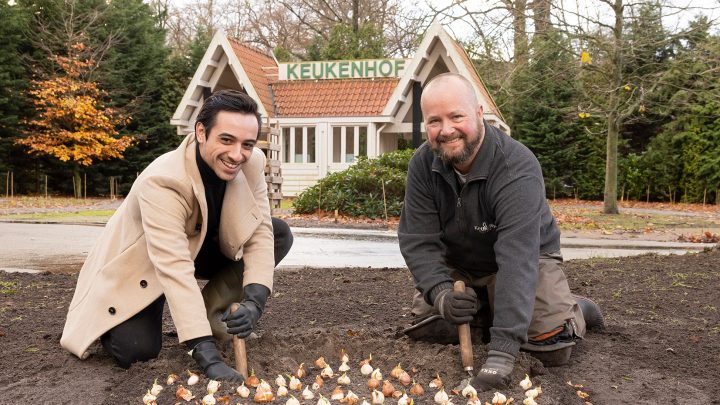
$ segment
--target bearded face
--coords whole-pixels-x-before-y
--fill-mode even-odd
[[[461,129],[456,128],[452,134],[448,135],[441,132],[433,139],[429,138],[432,150],[446,163],[452,164],[454,166],[461,166],[471,163],[484,136],[484,126],[482,122],[477,122],[474,129],[468,133]]]

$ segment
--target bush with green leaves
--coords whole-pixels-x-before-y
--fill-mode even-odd
[[[389,216],[400,216],[405,189],[408,164],[413,152],[410,148],[386,153],[376,158],[358,157],[357,162],[345,170],[330,174],[311,187],[302,192],[294,202],[294,209],[296,213],[304,214],[317,212],[318,208],[322,211],[337,211],[342,214],[357,217],[381,218],[385,216],[385,205]]]

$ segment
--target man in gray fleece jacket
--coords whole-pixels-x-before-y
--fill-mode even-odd
[[[401,251],[414,278],[417,291],[412,313],[419,316],[441,315],[435,319],[452,326],[472,321],[481,306],[476,291],[486,291],[492,323],[489,333],[488,357],[472,384],[479,392],[507,385],[518,352],[522,348],[545,360],[547,365],[559,365],[567,362],[574,339],[583,337],[588,319],[588,327],[602,324],[602,316],[596,304],[589,300],[573,296],[561,267],[560,231],[545,198],[543,175],[538,161],[526,147],[483,121],[483,110],[469,81],[458,74],[446,73],[433,78],[424,88],[421,103],[428,141],[415,152],[409,166],[405,199],[398,232]],[[468,286],[464,292],[453,292],[453,280],[463,280]]]

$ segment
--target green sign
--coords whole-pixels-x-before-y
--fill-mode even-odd
[[[332,79],[361,78],[386,77],[398,77],[403,73],[406,63],[406,59],[381,59],[377,60],[354,60],[332,61],[301,62],[299,63],[283,63],[279,64],[279,80],[309,80]]]

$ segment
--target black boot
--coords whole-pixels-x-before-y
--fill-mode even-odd
[[[192,351],[192,357],[203,370],[204,375],[212,380],[226,381],[236,383],[240,383],[244,381],[244,377],[239,373],[227,365],[222,359],[214,341],[210,340],[199,342]]]
[[[582,312],[586,323],[586,327],[588,330],[596,328],[600,329],[604,329],[604,319],[599,305],[590,299],[585,297],[579,296],[574,296],[576,301]]]

